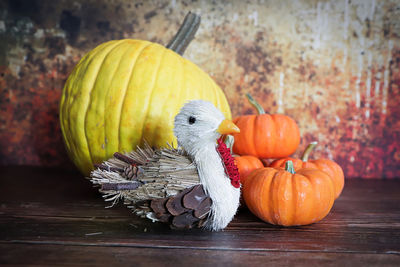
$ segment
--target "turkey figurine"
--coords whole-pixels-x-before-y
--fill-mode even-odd
[[[174,123],[174,133],[178,142],[178,149],[171,146],[166,148],[154,149],[145,143],[134,151],[124,154],[115,152],[114,157],[100,164],[90,175],[91,182],[99,186],[106,200],[112,202],[111,206],[121,199],[139,216],[153,220],[168,223],[172,228],[185,229],[197,227],[215,231],[224,229],[233,218],[239,206],[240,190],[239,173],[229,150],[222,140],[222,135],[237,133],[239,129],[233,122],[225,118],[221,111],[216,108],[212,103],[201,100],[194,100],[185,104],[175,118]]]

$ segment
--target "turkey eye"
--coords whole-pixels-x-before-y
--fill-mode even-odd
[[[194,124],[196,122],[196,118],[192,116],[190,116],[188,120],[189,122],[189,124]]]

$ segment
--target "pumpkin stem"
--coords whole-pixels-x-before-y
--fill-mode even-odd
[[[257,109],[259,115],[260,114],[265,114],[265,112],[261,105],[248,93],[247,92],[246,96],[249,102]]]
[[[291,160],[287,160],[289,161],[286,161],[285,166],[285,171],[287,171],[291,173],[291,174],[295,174],[295,171],[293,163]]]
[[[318,143],[317,141],[314,141],[310,143],[306,148],[303,153],[301,157],[301,159],[303,162],[307,162],[308,160],[309,155],[314,148]]]
[[[200,16],[194,13],[189,12],[186,16],[183,22],[175,36],[170,41],[166,47],[181,55],[184,53],[189,44],[193,39],[200,25],[201,20]]]

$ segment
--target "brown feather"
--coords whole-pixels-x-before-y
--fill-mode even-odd
[[[152,149],[146,142],[143,147],[129,153],[124,154],[116,153],[116,156],[102,163],[99,168],[93,171],[90,178],[93,183],[103,186],[100,190],[105,196],[106,201],[112,201],[111,207],[120,199],[123,199],[125,204],[129,205],[137,215],[159,221],[168,223],[174,228],[190,228],[197,226],[204,225],[205,221],[199,219],[204,219],[209,212],[211,207],[211,199],[207,197],[202,186],[198,175],[196,166],[184,151],[180,149],[176,149],[171,147],[158,149]],[[134,190],[118,190],[128,186],[116,186],[120,184],[126,185],[135,181],[140,185]]]

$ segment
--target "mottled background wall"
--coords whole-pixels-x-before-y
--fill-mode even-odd
[[[244,98],[244,93],[249,92],[271,113],[279,112],[292,116],[299,124],[303,140],[297,154],[311,141],[316,140],[320,143],[313,156],[334,158],[344,169],[347,177],[400,177],[400,2],[395,0],[335,0],[327,1],[309,0],[289,1],[130,1],[126,0],[100,1],[79,0],[75,1],[23,0],[0,1],[0,164],[23,164],[72,167],[63,146],[58,119],[58,104],[63,85],[73,67],[84,54],[97,45],[110,39],[131,38],[144,39],[166,44],[173,35],[187,12],[191,10],[202,15],[202,23],[194,41],[184,55],[209,73],[224,90],[231,105],[233,115],[246,114],[254,112]]]

